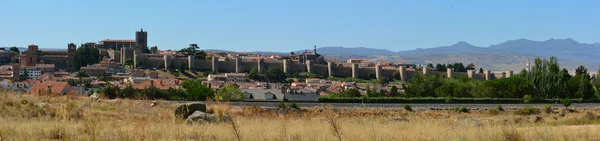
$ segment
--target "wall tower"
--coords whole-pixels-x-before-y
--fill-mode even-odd
[[[140,31],[136,31],[136,46],[142,47],[146,47],[147,45],[147,32],[142,29]]]

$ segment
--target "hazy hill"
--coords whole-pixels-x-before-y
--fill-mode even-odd
[[[388,55],[395,54],[396,52],[384,49],[380,49],[361,47],[319,47],[321,48],[317,48],[317,53],[322,54],[354,54],[365,55],[369,54]],[[314,50],[312,49],[305,49],[307,50],[303,50],[293,51],[296,53],[300,53],[306,51],[312,52]]]

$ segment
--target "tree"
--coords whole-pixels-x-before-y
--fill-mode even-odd
[[[201,81],[193,79],[187,79],[182,82],[181,85],[185,90],[186,88],[187,95],[188,93],[187,99],[191,101],[201,101],[205,100],[210,97],[213,97],[214,95],[214,91],[210,88],[205,85],[202,84]]]
[[[481,67],[479,70],[479,73],[484,73],[484,71]]]
[[[245,98],[245,94],[235,85],[231,83],[226,83],[222,88],[217,91],[217,96],[219,100],[231,101],[232,100],[242,100]]]
[[[427,64],[427,68],[433,68],[433,64],[429,63]]]
[[[392,73],[392,78],[398,80],[402,79],[401,78],[399,72],[395,71]]]
[[[19,49],[16,47],[14,46],[10,48],[10,51],[18,53],[20,53]]]
[[[576,70],[576,75],[588,75],[587,68],[586,68],[582,65],[580,65]]]
[[[22,68],[23,72],[24,73],[20,74],[19,78],[20,76],[20,81],[27,80],[25,79],[30,79],[30,77],[29,77],[27,69],[23,69]]]
[[[567,97],[567,98],[562,99],[561,102],[565,108],[568,108],[571,104],[571,99]]]
[[[435,89],[436,89],[444,84],[441,75],[440,75],[436,73],[430,73],[432,74],[420,75],[415,75],[415,77],[411,79],[408,79],[407,83],[402,85],[405,90],[405,93],[407,97],[435,97]]]
[[[120,91],[118,92],[118,96],[122,98],[135,98],[136,94],[135,96],[136,90],[130,85],[128,85]]]
[[[125,65],[128,66],[133,66],[134,63],[132,58],[127,58],[125,61]]]
[[[178,70],[181,74],[182,73],[185,71],[185,63],[181,62],[178,66]]]
[[[141,91],[141,94],[147,98],[154,99],[168,99],[168,98],[167,94],[158,88],[154,86],[154,81],[150,81],[151,83],[149,87],[147,87]]]
[[[143,54],[144,53],[151,53],[151,51],[148,46],[141,46],[140,48]]]
[[[79,48],[78,47],[74,56],[73,55],[73,60],[71,60],[73,65],[73,70],[77,71],[83,66],[85,66],[98,63],[99,62],[101,58],[100,57],[99,50],[96,48],[90,47],[89,48],[87,44],[82,44]]]
[[[394,86],[396,85],[392,86],[389,92],[386,96],[391,97],[395,97],[399,95],[398,92],[398,90],[396,86]]]
[[[260,77],[258,77],[259,73],[258,75],[258,70],[257,68],[253,68],[249,71],[248,76],[248,78],[255,80],[256,80]]]
[[[106,84],[101,90],[101,95],[102,95],[107,98],[112,99],[116,98],[119,90],[118,91],[118,87],[115,87],[110,84]]]
[[[287,77],[283,71],[279,68],[270,68],[265,74],[265,78],[270,82],[285,82],[286,77]]]
[[[86,73],[81,71],[79,71],[76,76],[77,77],[81,78],[82,77],[88,77],[90,76]]]

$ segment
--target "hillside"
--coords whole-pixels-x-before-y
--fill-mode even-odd
[[[398,62],[420,64],[425,64],[430,63],[434,64],[441,63],[450,63],[459,62],[468,63],[474,63],[477,68],[489,69],[493,71],[500,71],[509,69],[519,71],[523,69],[528,59],[533,63],[533,59],[539,56],[517,54],[513,53],[507,53],[490,52],[486,53],[441,53],[419,54],[395,55],[362,55],[358,56],[354,55],[325,55],[326,57],[331,58],[347,59],[353,57],[359,57],[366,58],[374,62],[381,61],[393,62],[394,63]],[[580,65],[586,66],[590,72],[595,72],[600,64],[596,62],[576,61],[559,58],[559,62],[561,66],[570,70],[573,70]]]

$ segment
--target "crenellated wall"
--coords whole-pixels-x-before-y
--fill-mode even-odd
[[[385,77],[391,78],[394,73],[398,72],[403,80],[412,78],[416,75],[431,74],[438,74],[444,77],[467,77],[472,79],[487,80],[491,80],[510,77],[514,75],[512,71],[498,72],[493,73],[487,70],[483,73],[475,73],[474,70],[466,72],[454,72],[450,69],[444,72],[428,70],[420,70],[408,69],[404,67],[395,68],[391,67],[382,67],[378,65],[374,67],[359,67],[358,64],[345,64],[342,66],[333,63],[323,64],[312,64],[312,62],[308,62],[305,64],[295,64],[288,60],[286,61],[282,60],[265,62],[264,60],[250,61],[244,61],[241,59],[235,59],[224,61],[219,61],[215,59],[211,60],[201,60],[194,57],[180,56],[172,56],[156,54],[144,54],[138,55],[135,53],[134,57],[136,61],[143,65],[144,68],[148,68],[165,69],[165,65],[169,68],[175,69],[182,65],[184,66],[184,69],[189,69],[199,71],[217,71],[221,73],[231,73],[235,72],[246,73],[250,71],[254,68],[260,68],[259,70],[264,72],[274,68],[278,68],[286,71],[287,74],[291,74],[297,72],[306,72],[310,69],[312,73],[320,75],[331,76],[345,78],[349,77],[368,78],[368,75],[371,73],[378,79]],[[284,69],[284,64],[286,65]]]

